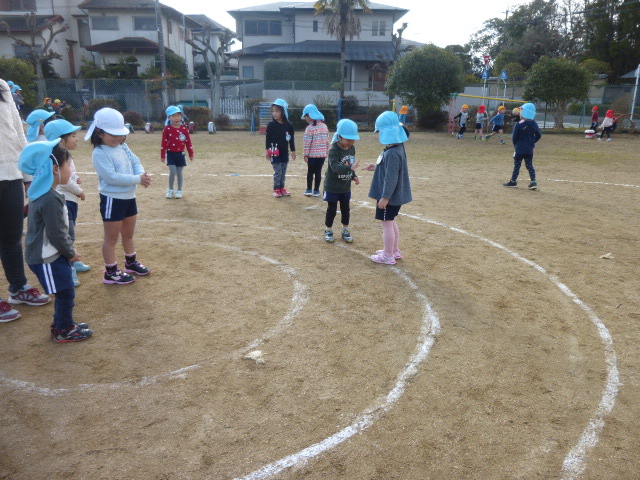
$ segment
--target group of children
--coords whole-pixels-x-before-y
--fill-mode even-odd
[[[351,183],[359,184],[360,180],[356,173],[359,163],[356,157],[355,142],[360,139],[357,124],[349,119],[343,119],[338,122],[333,139],[329,141],[330,136],[322,114],[315,105],[311,104],[303,108],[302,117],[308,123],[304,135],[304,160],[307,164],[307,183],[306,196],[320,196],[321,168],[328,156],[328,166],[325,174],[323,199],[327,202],[325,221],[325,241],[332,244],[335,240],[333,226],[339,203],[342,228],[341,237],[346,243],[353,243],[353,238],[349,230],[350,216]],[[399,244],[400,234],[396,218],[402,205],[412,200],[408,168],[408,161],[404,144],[408,139],[408,132],[395,112],[387,111],[377,116],[375,132],[379,132],[379,140],[385,146],[376,163],[365,164],[365,169],[374,173],[368,197],[376,200],[375,218],[382,221],[384,248],[369,257],[373,262],[391,265],[403,257]],[[271,162],[274,171],[273,180],[273,197],[278,198],[292,195],[285,187],[285,178],[291,150],[291,160],[297,159],[293,127],[288,118],[288,103],[282,99],[276,99],[272,105],[272,121],[267,125],[265,142],[266,159]]]
[[[617,128],[617,120],[613,109],[608,110],[605,115],[605,117],[599,126],[599,107],[595,105],[592,109],[591,129],[594,133],[591,138],[596,138],[600,141],[602,141],[606,133],[607,137],[607,141],[612,142],[611,133]],[[597,137],[596,132],[600,129],[600,136]]]
[[[500,143],[505,145],[504,132],[504,127],[506,107],[500,106],[495,116],[490,119],[488,117],[487,110],[485,105],[479,105],[477,113],[473,140],[478,139],[487,141],[495,134],[500,134]],[[469,122],[469,106],[466,104],[462,106],[461,111],[453,119],[458,120],[459,128],[457,135],[457,139],[463,139]],[[484,136],[484,126],[487,121],[492,131]],[[514,111],[519,110],[514,108],[512,120],[519,121],[519,119]]]

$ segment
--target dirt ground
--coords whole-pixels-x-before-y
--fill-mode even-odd
[[[320,198],[304,197],[306,167],[298,160],[290,165],[287,186],[293,193],[291,198],[273,199],[270,164],[263,158],[263,137],[245,132],[197,133],[194,137],[197,161],[185,169],[185,198],[166,200],[167,170],[159,161],[160,134],[131,134],[128,143],[154,177],[152,187],[138,190],[139,217],[136,235],[138,256],[153,272],[128,287],[101,283],[102,227],[89,145],[82,144],[74,155],[88,195],[79,214],[78,248],[94,270],[81,274],[76,301],[76,321],[90,322],[95,337],[77,344],[56,344],[47,337],[54,305],[20,308],[22,319],[0,326],[0,478],[22,480],[53,479],[306,479],[310,480],[640,478],[640,385],[639,206],[638,136],[616,136],[612,143],[587,140],[580,135],[545,135],[536,150],[539,191],[527,191],[528,175],[523,165],[518,189],[503,188],[512,168],[511,147],[497,142],[457,141],[448,134],[413,133],[407,145],[415,201],[403,207],[399,221],[405,258],[393,267],[374,264],[367,257],[382,246],[381,228],[367,195],[372,172],[360,172],[362,184],[353,188],[351,228],[355,243],[326,244],[323,239],[325,204]],[[356,147],[361,162],[374,161],[381,149],[374,134],[365,132]],[[6,280],[1,275],[0,290],[6,292]]]

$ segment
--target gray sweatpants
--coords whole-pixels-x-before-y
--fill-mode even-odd
[[[280,162],[276,163],[272,163],[272,164],[274,170],[274,174],[273,178],[274,182],[274,190],[280,189],[285,187],[285,181],[286,173],[288,165],[288,162]]]

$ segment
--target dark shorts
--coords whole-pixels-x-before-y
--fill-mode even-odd
[[[482,124],[480,123],[476,123],[475,125],[475,129],[480,130],[482,129]]]
[[[28,266],[37,277],[41,285],[47,294],[54,294],[60,291],[74,288],[71,270],[71,263],[65,258],[60,256],[53,262],[49,264],[37,264]]]
[[[394,220],[399,213],[401,206],[397,205],[392,205],[388,204],[386,209],[382,209],[376,206],[375,219],[383,221],[387,221]]]
[[[183,167],[187,165],[186,158],[186,152],[182,151],[183,152],[177,152],[167,151],[167,165],[174,165],[178,167]]]
[[[324,191],[323,200],[329,202],[331,202],[350,201],[351,197],[351,192],[340,193],[336,193]]]
[[[494,125],[492,129],[493,132],[500,132],[498,131],[503,130],[503,125]]]
[[[70,201],[66,201],[66,205],[67,207],[69,220],[74,224],[76,223],[77,218],[78,214],[79,206],[77,202]]]
[[[111,221],[122,221],[126,218],[134,216],[138,214],[136,199],[117,199],[100,194],[100,210],[102,218],[104,222]]]

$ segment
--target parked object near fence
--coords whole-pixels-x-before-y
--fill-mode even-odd
[[[148,133],[153,133],[154,129],[153,125],[149,122],[148,121],[145,125],[145,132]]]
[[[585,133],[585,138],[589,139],[593,139],[595,135],[595,130],[590,129],[586,129],[584,133]]]
[[[188,123],[188,129],[191,134],[194,134],[197,130],[196,123],[192,121]]]
[[[208,125],[208,131],[211,135],[212,134],[216,133],[216,128],[214,122],[209,122]]]

